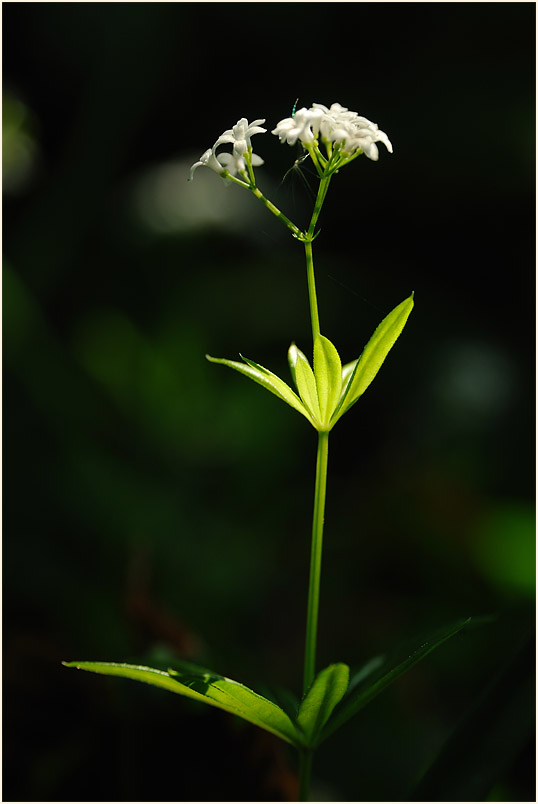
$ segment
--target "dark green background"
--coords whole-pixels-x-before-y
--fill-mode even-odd
[[[431,628],[468,615],[492,617],[439,649],[328,743],[314,769],[314,795],[324,800],[405,800],[471,708],[506,665],[509,674],[462,732],[468,753],[429,778],[428,800],[442,800],[450,778],[450,800],[534,800],[533,696],[517,697],[534,660],[511,664],[534,628],[534,55],[535,7],[525,3],[4,4],[4,800],[284,800],[293,794],[294,757],[270,737],[223,714],[130,682],[93,677],[62,668],[61,659],[166,661],[167,656],[189,658],[256,687],[267,682],[300,689],[316,434],[300,416],[252,383],[204,360],[205,352],[234,359],[239,351],[286,377],[289,341],[311,351],[304,265],[300,244],[250,196],[202,168],[187,185],[188,166],[240,117],[266,117],[269,131],[298,104],[340,102],[379,124],[395,145],[374,164],[362,157],[334,179],[315,246],[322,328],[346,361],[356,357],[382,317],[414,290],[416,307],[400,340],[368,392],[332,433],[318,661],[358,663]],[[311,202],[294,174],[278,184],[298,154],[269,133],[252,140],[267,164],[258,173],[260,185],[297,223],[304,224]]]

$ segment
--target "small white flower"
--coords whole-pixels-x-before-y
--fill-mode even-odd
[[[279,137],[280,142],[286,142],[292,146],[296,143],[298,138],[304,145],[313,142],[318,135],[320,128],[320,124],[323,118],[323,113],[321,109],[312,108],[312,109],[301,108],[295,112],[293,117],[286,118],[280,121],[272,132],[275,135]]]
[[[317,109],[322,111],[325,117],[333,120],[337,123],[345,122],[357,118],[358,114],[354,111],[350,111],[347,107],[343,107],[338,103],[333,103],[330,108],[328,108],[322,104],[314,103],[312,107],[313,109]]]
[[[265,133],[266,129],[260,127],[260,124],[265,122],[265,119],[258,119],[249,124],[247,118],[241,118],[232,129],[227,130],[219,137],[214,146],[214,150],[220,145],[226,143],[233,143],[233,154],[241,157],[246,153],[251,146],[250,137],[258,133]]]
[[[365,118],[359,117],[355,120],[350,122],[346,128],[348,135],[345,139],[344,152],[353,153],[361,149],[370,160],[377,161],[379,154],[376,142],[382,142],[391,154],[393,151],[392,145],[387,135],[383,131],[379,130],[378,126]]]
[[[332,104],[330,109],[321,104],[314,103],[313,108],[320,110],[323,115],[320,125],[320,129],[323,139],[331,141],[338,141],[337,132],[345,130],[346,125],[358,117],[357,113],[351,111],[337,103]]]
[[[189,182],[193,179],[194,171],[201,166],[207,166],[222,176],[223,172],[226,171],[232,176],[246,171],[246,165],[242,156],[239,156],[235,153],[220,153],[217,158],[215,151],[217,143],[210,149],[206,150],[199,160],[191,167],[190,171]],[[252,153],[252,163],[253,167],[264,165],[264,160],[256,154]]]
[[[230,153],[221,153],[218,158],[224,168],[234,177],[238,172],[243,174],[246,170],[246,165],[243,157],[238,155],[234,152]],[[252,166],[257,167],[264,164],[264,160],[256,154],[252,153]]]
[[[379,153],[375,142],[383,142],[389,152],[393,151],[390,141],[386,134],[378,128],[376,124],[337,103],[332,104],[330,108],[320,104],[314,103],[313,108],[322,112],[323,116],[320,125],[320,131],[323,138],[331,142],[340,143],[344,141],[343,152],[351,154],[360,149],[373,161],[377,161]]]
[[[223,164],[221,164],[217,158],[213,148],[205,151],[201,156],[199,161],[193,164],[190,170],[189,181],[193,180],[194,173],[199,166],[206,166],[220,174],[226,169]]]
[[[241,118],[233,128],[225,131],[217,140],[212,148],[207,150],[191,168],[190,172],[189,181],[192,180],[195,170],[201,166],[207,166],[221,175],[225,171],[234,176],[238,173],[246,173],[246,165],[243,158],[251,146],[250,137],[258,133],[265,133],[267,129],[261,128],[259,124],[264,123],[265,119],[258,119],[249,124],[247,118]],[[217,155],[216,150],[218,146],[226,143],[233,143],[233,149],[232,154],[224,153]],[[256,167],[264,164],[263,159],[256,154],[252,154],[252,166]]]

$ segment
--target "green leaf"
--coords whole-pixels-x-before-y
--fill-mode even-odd
[[[532,740],[535,730],[535,676],[536,654],[534,640],[532,636],[494,677],[479,690],[471,708],[456,727],[439,754],[422,778],[409,801],[478,801],[497,800],[489,797],[495,785],[499,782]],[[502,657],[496,656],[492,665]]]
[[[289,348],[288,353],[288,362],[290,370],[291,375],[296,388],[297,388],[296,370],[296,366],[298,350],[296,344],[292,342]]]
[[[377,670],[386,662],[386,656],[378,656],[369,660],[357,670],[351,674],[347,693],[348,695],[369,676]]]
[[[323,670],[317,675],[300,705],[297,717],[297,725],[301,728],[306,740],[306,744],[313,747],[316,739],[335,707],[343,697],[347,689],[349,680],[349,666],[340,663],[331,665]]]
[[[344,699],[336,710],[324,729],[318,744],[329,736],[382,692],[391,684],[441,644],[459,632],[463,627],[469,623],[471,618],[467,618],[459,621],[455,624],[438,632],[433,636],[426,640],[403,661],[395,665],[387,672],[380,673],[375,681],[365,684],[355,684],[348,695]]]
[[[342,383],[341,396],[346,392],[348,382],[358,362],[358,358],[345,365],[342,368]]]
[[[399,305],[386,316],[377,328],[364,349],[356,364],[346,389],[336,410],[333,415],[332,424],[336,422],[361,396],[375,377],[388,354],[404,327],[414,305],[413,296],[412,295]]]
[[[161,665],[161,669],[166,668],[166,672],[173,676],[184,676],[191,675],[201,677],[216,675],[214,672],[206,667],[191,662],[187,660],[177,659],[175,655],[168,655],[166,661]],[[173,669],[169,668],[171,663],[173,663]]]
[[[310,423],[315,426],[309,413],[299,398],[286,383],[270,371],[250,360],[241,356],[245,364],[225,359],[219,359],[206,355],[206,358],[211,362],[225,365],[250,378],[274,394],[279,398],[284,401],[307,418]]]
[[[295,723],[299,706],[299,699],[293,692],[286,688],[276,685],[268,685],[263,684],[258,685],[259,693],[280,707],[290,718]]]
[[[315,338],[314,349],[314,370],[322,424],[328,425],[332,414],[335,409],[340,397],[342,384],[342,369],[340,357],[334,345],[324,336],[320,335]]]
[[[183,674],[173,670],[166,672],[147,667],[117,663],[81,661],[83,662],[63,662],[65,666],[105,675],[118,676],[140,681],[213,706],[240,717],[298,747],[304,743],[302,736],[291,720],[280,707],[241,684],[216,674],[192,672],[188,674]]]
[[[316,428],[320,421],[320,412],[318,396],[315,377],[311,367],[304,353],[293,344],[290,348],[288,355],[294,377],[301,399],[311,415],[312,422]]]

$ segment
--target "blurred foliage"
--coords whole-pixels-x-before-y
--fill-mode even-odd
[[[3,96],[2,111],[2,146],[3,192],[9,194],[22,192],[29,181],[34,167],[37,147],[35,138],[32,133],[32,120],[27,107],[18,99],[8,93]]]
[[[300,687],[315,439],[307,423],[249,382],[206,363],[204,353],[233,357],[240,351],[283,376],[288,342],[311,349],[301,247],[252,198],[201,169],[187,185],[188,168],[238,117],[266,117],[269,129],[299,103],[339,101],[380,124],[396,148],[375,164],[359,160],[335,179],[323,215],[316,255],[322,327],[347,362],[356,356],[384,314],[415,290],[414,315],[373,385],[332,435],[320,625],[320,667],[336,661],[358,664],[413,635],[466,615],[486,615],[487,622],[443,647],[367,708],[322,750],[313,775],[322,800],[401,800],[437,760],[479,695],[534,631],[534,152],[534,8],[532,4],[317,4],[315,16],[301,3],[257,5],[254,42],[240,66],[230,67],[233,26],[245,25],[245,4],[4,4],[4,502],[4,798],[12,800],[291,800],[296,788],[293,758],[269,736],[225,716],[126,682],[73,675],[59,665],[62,658],[151,662],[155,655],[192,659],[245,682]],[[505,699],[518,749],[489,779],[489,800],[532,800],[535,753],[526,718]],[[311,201],[294,171],[281,182],[297,155],[265,134],[261,186],[300,224]],[[320,20],[328,18],[339,33],[320,42]],[[212,753],[212,774],[207,773],[208,733],[224,750]]]

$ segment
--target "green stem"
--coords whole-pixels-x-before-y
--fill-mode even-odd
[[[316,147],[312,144],[310,144],[305,146],[310,156],[315,167],[319,177],[322,179],[324,174],[324,169],[320,165],[320,161],[318,158],[318,154],[323,159],[322,154],[318,151],[316,154]]]
[[[252,147],[250,146],[246,155],[246,162],[249,176],[251,184],[254,188],[256,185],[256,183],[252,165]]]
[[[316,224],[318,220],[328,189],[330,181],[330,177],[326,178],[321,178],[314,209],[307,234],[309,238],[313,238]]]
[[[305,655],[303,692],[306,693],[315,677],[316,649],[322,552],[323,531],[328,460],[328,443],[329,433],[321,430],[318,434],[318,443],[313,518],[309,589],[308,598]]]
[[[320,332],[319,316],[318,309],[313,260],[312,241],[309,240],[304,243],[305,247],[305,251],[307,271],[307,277],[309,298],[311,319],[313,337],[314,343]]]
[[[250,185],[247,181],[243,181],[235,176],[232,176],[229,171],[225,170],[218,175],[227,180],[237,184],[237,185],[250,190]],[[249,179],[247,175],[244,171],[241,175],[243,175],[245,179]]]
[[[303,697],[307,692],[315,677],[318,620],[324,519],[328,462],[328,431],[318,431],[318,442],[312,532],[312,536],[306,631],[303,689]],[[313,339],[315,343],[320,334],[320,327],[313,261],[312,242],[315,237],[315,229],[330,183],[330,176],[325,178],[312,149],[308,149],[321,178],[314,208],[309,227],[302,238],[305,246],[308,288]],[[309,801],[313,751],[304,748],[300,753],[299,783],[299,801]]]
[[[329,187],[330,178],[325,179],[321,178],[314,209],[309,226],[308,230],[302,239],[305,245],[305,252],[307,268],[307,277],[311,319],[313,337],[314,343],[320,332],[320,327],[313,261],[312,242],[315,236],[315,227],[321,211],[323,203]]]
[[[311,751],[307,750],[302,750],[300,753],[299,778],[299,801],[304,802],[309,800],[312,761],[313,755]]]
[[[261,192],[257,187],[252,187],[250,188],[253,193],[266,207],[270,211],[277,217],[291,230],[295,237],[302,238],[302,233],[298,227],[290,220],[268,199]]]

